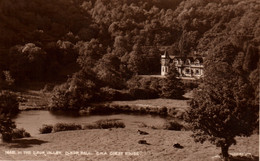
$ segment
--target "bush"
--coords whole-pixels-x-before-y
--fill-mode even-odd
[[[12,140],[12,136],[13,130],[16,126],[14,122],[8,117],[1,115],[0,118],[0,133],[2,134],[2,138],[3,142],[10,142]]]
[[[194,81],[191,81],[183,80],[185,90],[188,91],[190,91],[198,87],[199,83],[199,81],[198,80]]]
[[[13,93],[9,91],[5,90],[1,90],[3,91],[0,91],[0,128],[0,132],[2,135],[2,140],[5,142],[9,142],[12,140],[12,136],[13,130],[16,126],[14,122],[7,116],[12,115],[16,115],[19,111],[19,104],[17,96]]]
[[[159,114],[162,115],[166,116],[168,114],[168,110],[167,107],[163,106],[165,107],[160,108],[159,110]]]
[[[0,113],[6,115],[10,114],[13,115],[17,114],[19,111],[19,104],[17,96],[12,92],[6,90],[2,90],[1,92],[0,90]]]
[[[118,100],[131,100],[132,98],[130,94],[129,95],[128,91],[121,90],[117,90],[112,88],[106,87],[104,87],[100,89],[100,96],[103,100],[107,101]]]
[[[184,127],[182,124],[175,120],[170,120],[172,121],[168,121],[164,124],[163,128],[166,130],[174,130],[179,131],[183,129]]]
[[[45,124],[41,126],[43,127],[39,129],[40,133],[43,134],[51,133],[53,129],[53,126],[51,125],[47,125]]]
[[[169,108],[168,111],[168,115],[174,117],[175,117],[178,112],[176,109],[177,108]]]
[[[132,98],[137,99],[149,99],[158,98],[158,94],[157,91],[156,91],[152,89],[135,88],[134,88],[132,89],[130,89],[129,92]]]
[[[59,123],[55,124],[55,126],[53,127],[53,131],[56,132],[62,131],[77,130],[81,130],[82,129],[81,125],[72,123]]]
[[[82,129],[84,130],[89,129],[99,129],[98,125],[94,123],[95,124],[88,124],[84,125]]]
[[[11,142],[12,140],[12,134],[10,133],[2,133],[2,141],[5,142]]]
[[[106,119],[104,120],[100,120],[96,122],[97,126],[101,129],[116,128],[125,128],[125,124],[124,123],[117,120]]]
[[[117,128],[125,128],[125,124],[123,122],[113,119],[106,119],[104,120],[100,120],[94,123],[95,124],[90,124],[84,125],[83,129],[102,129]]]
[[[21,128],[22,129],[14,129],[13,131],[13,135],[12,133],[13,138],[19,138],[30,137],[31,136],[30,133],[26,132],[25,129]]]

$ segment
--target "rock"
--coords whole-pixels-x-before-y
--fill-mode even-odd
[[[173,145],[174,148],[183,149],[185,147],[182,146],[178,143],[177,143]]]
[[[139,144],[143,144],[150,145],[149,142],[148,144],[146,140],[139,140],[138,142]]]
[[[142,135],[147,135],[150,134],[144,131],[138,130],[139,134]]]

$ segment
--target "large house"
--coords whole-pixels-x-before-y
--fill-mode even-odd
[[[167,51],[165,51],[164,54],[161,55],[161,75],[164,76],[169,72],[169,67],[171,63],[174,63],[176,68],[180,75],[180,78],[185,79],[198,79],[202,77],[203,75],[204,68],[203,63],[203,58],[198,56],[183,57],[177,56],[169,55]]]

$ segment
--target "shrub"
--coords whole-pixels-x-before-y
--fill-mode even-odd
[[[200,82],[199,80],[193,81],[182,80],[184,85],[184,87],[187,93],[187,91],[190,91],[194,89],[197,88]]]
[[[126,125],[122,122],[114,119],[107,119],[103,120],[100,120],[96,122],[93,124],[88,124],[83,126],[83,129],[102,129],[117,128],[124,128],[125,126]]]
[[[81,125],[72,123],[59,123],[55,124],[55,126],[53,127],[53,131],[56,132],[62,131],[77,130],[81,130],[82,129]]]
[[[155,90],[151,89],[137,88],[132,88],[134,89],[130,89],[129,92],[132,98],[137,99],[149,99],[158,98],[158,94]]]
[[[26,132],[25,129],[21,128],[22,129],[14,129],[13,131],[13,135],[12,133],[13,138],[19,138],[30,137],[31,136],[30,133]]]
[[[126,125],[122,122],[117,120],[111,119],[113,120],[109,119],[104,119],[106,120],[100,120],[96,122],[97,126],[101,129],[116,128],[124,128],[125,126]]]
[[[12,115],[14,115],[18,113],[19,111],[19,104],[17,96],[13,93],[9,91],[5,90],[1,90],[3,91],[0,91],[0,128],[0,132],[2,135],[2,140],[5,142],[9,142],[12,140],[12,136],[13,130],[16,126],[14,122],[7,116]]]
[[[184,127],[182,124],[175,120],[170,120],[172,121],[168,121],[164,124],[163,128],[166,130],[174,130],[179,131],[183,129]]]
[[[87,129],[99,129],[98,125],[95,123],[93,124],[88,124],[84,125],[82,129],[84,130]]]
[[[12,134],[10,133],[2,133],[2,141],[5,142],[11,142],[12,140]]]
[[[177,108],[169,108],[168,111],[168,115],[170,116],[174,116],[175,117],[178,112],[176,109]]]
[[[10,114],[13,115],[17,114],[19,111],[19,104],[17,96],[12,92],[6,90],[2,90],[1,92],[0,90],[0,113],[6,115]]]
[[[30,133],[29,133],[25,131],[24,135],[23,133],[24,137],[31,137]]]
[[[8,117],[1,115],[0,118],[0,133],[2,134],[2,138],[3,142],[10,142],[12,140],[12,136],[13,130],[16,126],[14,122]]]
[[[168,114],[167,110],[168,111],[167,107],[163,106],[165,107],[160,108],[159,110],[159,114],[162,115],[166,116]]]
[[[128,91],[123,90],[119,90],[107,87],[104,87],[100,89],[100,97],[104,100],[108,101],[117,100],[131,100],[132,98]]]
[[[51,125],[47,125],[45,124],[41,126],[43,127],[39,129],[40,133],[43,134],[51,133],[53,129],[53,126]]]

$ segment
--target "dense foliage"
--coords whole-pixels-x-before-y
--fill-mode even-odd
[[[1,90],[0,88],[0,132],[2,135],[2,140],[6,142],[10,142],[12,140],[13,134],[13,130],[14,130],[16,126],[14,122],[11,120],[10,116],[15,115],[19,112],[19,105],[17,97],[15,94],[9,91]]]
[[[169,72],[166,76],[166,79],[163,79],[162,84],[162,90],[161,97],[168,98],[182,98],[184,94],[184,85],[180,80],[179,76],[179,72],[176,69],[174,64],[171,64],[169,68]]]
[[[9,88],[13,85],[18,85],[30,81],[66,81],[54,89],[51,105],[51,109],[79,109],[99,100],[154,98],[160,96],[170,98],[180,98],[183,93],[183,86],[176,78],[176,72],[170,73],[165,80],[137,77],[139,75],[160,74],[160,49],[164,46],[169,46],[169,53],[184,56],[192,54],[206,57],[205,68],[205,76],[196,92],[191,104],[188,120],[193,126],[195,140],[201,142],[208,140],[221,147],[223,156],[228,159],[228,149],[235,141],[235,136],[250,136],[258,123],[259,103],[259,81],[260,65],[259,61],[260,31],[260,4],[257,0],[103,0],[0,0],[0,89]],[[2,92],[0,96],[0,106],[3,114],[17,112],[17,101],[11,94]],[[10,134],[15,126],[9,118],[5,116],[0,118],[1,124],[0,132],[7,141],[11,139]]]
[[[99,97],[99,86],[96,85],[95,78],[89,73],[83,72],[85,71],[81,71],[76,73],[64,83],[60,85],[55,87],[53,91],[53,95],[51,99],[50,109],[53,110],[59,109],[62,110],[72,110],[79,109],[82,107],[84,107],[91,102],[95,102]]]
[[[12,137],[13,131],[16,127],[15,123],[10,119],[11,118],[4,115],[0,115],[0,132],[2,135],[2,139],[4,142],[8,142],[12,141]]]
[[[228,150],[231,145],[236,143],[235,138],[237,136],[250,136],[257,127],[258,129],[259,106],[256,100],[260,97],[254,92],[258,91],[257,86],[251,82],[256,80],[251,80],[250,75],[254,75],[255,70],[258,70],[259,59],[259,55],[251,52],[249,57],[247,56],[248,52],[252,46],[241,48],[232,44],[226,40],[216,47],[212,49],[212,53],[208,55],[205,65],[205,76],[202,84],[198,87],[191,104],[191,108],[188,114],[188,120],[192,125],[193,128],[195,141],[203,142],[207,140],[219,147],[221,147],[223,157],[228,161]],[[250,70],[248,66],[250,61]]]
[[[21,84],[28,81],[48,81],[59,80],[66,81],[69,76],[67,83],[55,91],[60,98],[64,99],[63,105],[57,105],[66,107],[78,106],[87,101],[92,101],[101,93],[100,88],[106,87],[111,89],[120,90],[129,88],[127,82],[136,75],[151,74],[158,74],[160,70],[160,50],[162,46],[169,46],[169,53],[185,56],[191,53],[204,56],[217,53],[224,57],[236,58],[235,68],[242,68],[242,72],[246,80],[252,84],[256,103],[258,99],[259,89],[259,65],[257,65],[259,57],[260,28],[259,13],[260,7],[257,0],[140,0],[37,0],[30,1],[24,0],[1,0],[0,5],[0,86],[8,86],[12,84]],[[133,96],[145,93],[151,93],[151,98],[162,93],[158,88],[136,88],[131,88]],[[81,77],[81,74],[72,74],[79,71],[91,74],[87,77]],[[75,100],[79,93],[82,100]],[[81,89],[86,88],[88,92],[82,93]],[[230,44],[225,47],[223,41]],[[81,87],[82,82],[89,82]],[[223,48],[227,48],[222,52],[218,52]],[[96,79],[89,78],[90,75]]]
[[[4,90],[3,90],[1,91],[0,92],[0,114],[9,115],[14,115],[18,113],[19,111],[19,104],[17,96],[12,92]]]
[[[0,71],[1,81],[6,81],[8,77],[17,84],[30,80],[63,80],[80,68],[94,71],[99,79],[112,88],[120,89],[126,86],[125,82],[135,74],[144,74],[159,73],[160,69],[159,54],[159,46],[170,46],[171,53],[185,55],[195,51],[199,54],[205,54],[229,35],[228,39],[239,46],[248,41],[255,47],[259,42],[259,5],[256,0],[216,0],[212,1],[196,0],[159,0],[146,0],[142,1],[136,0],[74,0],[70,1],[66,0],[49,1],[43,0],[26,1],[16,0],[2,0],[0,4],[0,31],[1,35],[0,42]],[[2,71],[9,71],[9,76],[3,73]]]

